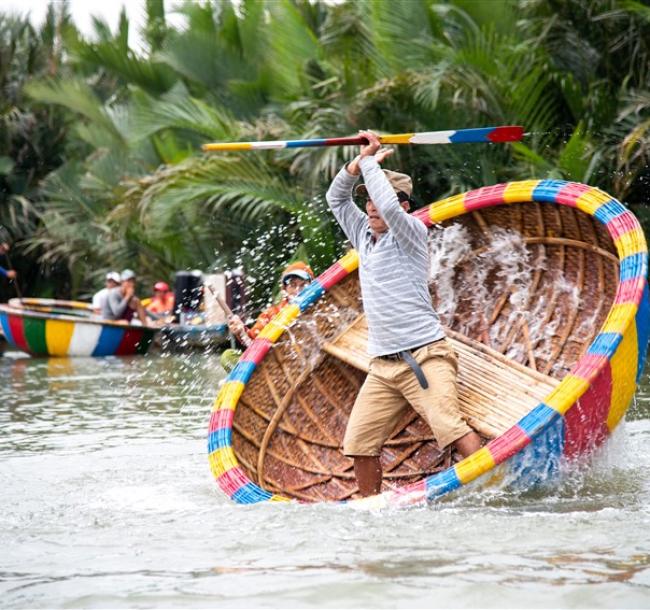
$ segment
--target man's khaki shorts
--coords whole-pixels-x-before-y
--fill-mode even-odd
[[[355,402],[348,423],[344,439],[344,454],[350,456],[379,456],[383,445],[393,431],[403,411],[410,404],[419,415],[429,424],[440,447],[444,447],[472,431],[460,414],[458,403],[456,379],[458,366],[456,354],[448,341],[444,339],[423,347],[413,352],[414,358],[420,365],[430,386],[426,390],[421,387],[412,369],[402,360],[375,358],[371,360],[369,372]]]

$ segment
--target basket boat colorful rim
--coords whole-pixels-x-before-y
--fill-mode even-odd
[[[72,316],[76,319],[81,318],[87,319],[93,316],[92,304],[86,302],[54,299],[40,298],[25,297],[9,299],[8,305],[18,309],[27,309],[31,311],[50,314],[56,314]]]
[[[8,305],[0,305],[0,324],[8,342],[16,348],[36,356],[100,356],[145,354],[157,329],[88,317],[91,313],[89,305],[81,302],[46,299],[12,299]]]
[[[445,199],[413,213],[428,226],[483,208],[507,204],[538,202],[577,208],[603,224],[612,239],[619,258],[619,278],[614,301],[605,321],[584,354],[556,388],[539,404],[507,431],[467,458],[447,469],[395,491],[349,502],[356,505],[374,507],[410,505],[433,500],[478,479],[497,482],[507,479],[503,469],[515,463],[521,481],[536,481],[535,470],[551,473],[563,457],[574,458],[604,441],[622,418],[631,402],[644,364],[648,342],[650,307],[647,283],[648,259],[644,233],[635,216],[618,201],[600,189],[583,184],[551,180],[534,180],[508,183],[477,189]],[[269,501],[290,501],[285,497],[263,489],[250,480],[238,463],[232,444],[232,429],[235,410],[245,386],[272,346],[295,319],[358,266],[358,255],[351,250],[311,283],[294,303],[284,308],[265,328],[244,353],[222,387],[215,401],[209,425],[208,448],[210,466],[220,488],[235,502],[245,504]],[[572,409],[580,401],[581,407]]]
[[[56,299],[42,298],[24,297],[10,299],[8,304],[15,307],[20,307],[30,309],[35,309],[43,311],[47,311],[50,309],[60,309],[67,312],[71,311],[88,312],[92,312],[92,306],[90,303],[81,301]]]

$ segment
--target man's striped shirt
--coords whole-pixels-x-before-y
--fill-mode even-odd
[[[359,273],[364,309],[367,319],[369,332],[368,351],[370,356],[379,356],[413,348],[445,337],[437,314],[433,308],[428,287],[429,255],[426,227],[421,221],[405,212],[387,178],[374,158],[365,156],[359,164],[369,196],[390,229],[374,241],[367,216],[353,203],[352,190],[357,178],[343,168],[334,179],[326,195],[329,206],[360,257]]]

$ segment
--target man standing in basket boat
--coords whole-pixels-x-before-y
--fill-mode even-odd
[[[379,455],[408,403],[429,424],[440,447],[452,445],[465,457],[480,449],[480,438],[461,417],[456,386],[457,358],[445,335],[433,306],[428,286],[429,256],[427,227],[409,213],[413,181],[408,175],[381,169],[380,164],[393,150],[382,149],[376,134],[363,130],[360,134],[368,140],[356,158],[339,171],[327,193],[327,201],[341,227],[359,254],[359,275],[364,309],[368,325],[368,352],[371,357],[370,370],[354,404],[348,423],[343,444],[344,454],[354,458],[354,469],[360,493],[365,496],[377,494],[381,490],[382,472]],[[352,189],[360,173],[366,183],[356,187],[356,194],[367,198],[365,215],[352,200]]]

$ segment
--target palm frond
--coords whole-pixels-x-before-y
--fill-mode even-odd
[[[167,66],[158,61],[138,57],[134,52],[124,45],[123,36],[128,34],[128,23],[120,22],[121,30],[117,37],[121,42],[111,39],[95,43],[90,43],[74,38],[68,44],[71,55],[71,60],[83,69],[94,68],[100,68],[130,84],[136,84],[145,90],[154,93],[162,93],[168,90],[173,85],[177,78]]]
[[[60,79],[42,82],[34,81],[25,86],[25,91],[29,96],[40,102],[59,105],[85,118],[93,127],[93,131],[88,131],[87,135],[91,133],[97,134],[101,129],[114,144],[123,145],[124,141],[122,135],[116,127],[102,103],[89,86],[80,79]]]
[[[328,64],[336,70],[342,86],[346,89],[348,94],[352,94],[371,85],[380,75],[386,74],[387,70],[381,55],[376,48],[371,29],[360,4],[354,3],[346,5],[335,5],[330,8],[323,26],[319,41],[325,55],[328,59]]]
[[[155,54],[155,59],[163,63],[186,80],[203,95],[210,92],[224,104],[229,98],[228,84],[231,80],[242,81],[255,80],[258,76],[257,67],[244,60],[238,51],[228,48],[222,39],[212,31],[189,30],[180,33],[176,32],[167,35],[160,51]]]
[[[430,57],[429,48],[433,40],[433,33],[431,27],[431,18],[433,14],[425,3],[393,2],[389,0],[366,0],[363,4],[363,11],[368,17],[375,53],[379,55],[377,61],[383,68],[381,76],[388,77],[405,68],[416,69],[427,64]]]
[[[147,44],[149,52],[152,53],[160,48],[168,31],[167,29],[165,9],[163,0],[145,0],[145,11],[146,19],[145,24],[140,28],[140,33]]]
[[[303,89],[304,81],[304,67],[306,62],[311,59],[318,59],[320,55],[320,49],[315,33],[311,31],[300,12],[290,0],[276,0],[268,5],[270,30],[269,55],[266,67],[270,74],[272,93],[276,99],[283,100],[293,97]]]
[[[131,141],[147,138],[161,131],[168,129],[179,130],[192,133],[203,138],[217,140],[227,140],[235,137],[239,131],[237,121],[227,109],[209,105],[202,100],[191,97],[185,88],[179,85],[167,95],[157,99],[140,92],[134,92],[129,114],[128,133]]]
[[[585,132],[584,124],[579,123],[570,138],[557,158],[557,166],[562,172],[564,178],[570,180],[582,182],[588,182],[589,175],[587,175],[593,156],[593,151],[589,137]]]

